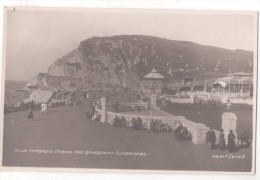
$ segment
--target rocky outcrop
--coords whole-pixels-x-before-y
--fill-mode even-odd
[[[94,39],[84,41],[80,43],[79,48],[73,51],[62,58],[56,61],[48,70],[48,74],[54,76],[60,76],[73,77],[84,81],[89,83],[98,84],[96,83],[119,85],[124,85],[130,87],[134,87],[139,85],[139,78],[137,74],[134,70],[135,65],[140,62],[140,55],[141,49],[137,47],[133,46],[129,43],[125,41],[105,40],[101,38],[94,38]]]
[[[47,74],[43,73],[39,73],[39,74],[35,76],[25,85],[24,90],[34,90],[38,89],[42,88],[40,89],[44,89],[48,88],[48,85],[46,81],[45,76]]]
[[[37,90],[33,92],[32,93],[28,99],[24,101],[26,102],[35,101],[38,105],[38,103],[42,103],[43,102],[48,103],[51,99],[54,93],[52,92],[54,91],[46,90]]]
[[[252,71],[253,53],[251,52],[239,50],[230,50],[209,46],[204,46],[190,42],[169,40],[150,36],[139,36],[135,35],[127,36],[102,37],[94,37],[80,42],[79,47],[53,63],[49,68],[47,73],[43,79],[37,79],[30,82],[31,87],[36,86],[52,86],[59,85],[62,81],[56,77],[61,77],[67,80],[70,78],[76,79],[83,84],[99,84],[125,86],[135,88],[140,87],[140,79],[155,67],[157,71],[162,72],[175,72],[177,71],[201,74],[228,74],[230,68],[239,71],[243,70]]]
[[[69,83],[74,80],[73,78],[62,76],[54,76],[44,73],[39,73],[39,74],[35,76],[25,85],[24,90],[51,90],[56,87],[61,85],[64,83]]]

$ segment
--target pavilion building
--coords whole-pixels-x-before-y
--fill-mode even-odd
[[[162,75],[159,73],[153,68],[153,69],[149,74],[145,75],[142,79],[142,89],[143,93],[148,94],[156,94],[158,95],[162,93],[162,89],[167,86],[166,78]]]
[[[242,94],[248,96],[252,96],[253,94],[253,74],[247,73],[243,73],[243,72],[241,73],[235,73],[229,76],[222,78],[217,79],[212,85],[213,87],[214,92],[222,92],[236,94]]]

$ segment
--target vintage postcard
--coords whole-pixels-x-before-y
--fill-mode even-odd
[[[256,96],[257,62],[257,31],[258,13],[251,11],[222,11],[119,9],[48,8],[17,7],[5,7],[4,18],[3,59],[2,68],[1,125],[2,141],[1,165],[3,170],[66,171],[124,172],[187,173],[226,173],[255,174]]]

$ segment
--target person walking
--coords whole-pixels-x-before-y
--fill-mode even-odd
[[[211,149],[215,149],[215,145],[216,137],[215,133],[212,128],[211,128],[209,132],[209,140],[211,144]]]
[[[224,150],[225,148],[225,137],[223,129],[221,129],[219,136],[219,144],[220,150]]]
[[[33,110],[34,109],[30,108],[29,113],[27,120],[27,121],[32,120],[33,122]]]
[[[230,130],[230,133],[228,135],[228,148],[230,153],[234,152],[236,149],[235,142],[235,138],[236,138],[232,130]]]
[[[42,108],[40,113],[41,113],[45,112],[47,108],[47,104],[43,103],[41,104],[41,108]]]

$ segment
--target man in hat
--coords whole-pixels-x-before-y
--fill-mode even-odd
[[[219,136],[219,144],[220,150],[224,150],[225,148],[225,137],[223,129],[221,129]]]
[[[228,135],[228,146],[229,152],[234,152],[236,149],[235,142],[235,138],[236,138],[232,130],[230,130],[230,133]]]
[[[208,131],[208,136],[210,137],[208,137],[211,144],[211,149],[215,149],[215,145],[216,137],[215,133],[212,128],[211,128],[209,132]]]

